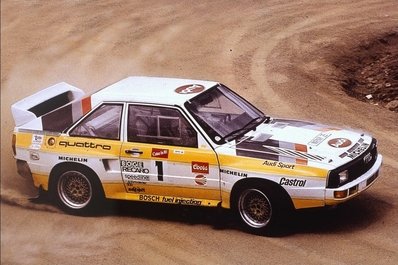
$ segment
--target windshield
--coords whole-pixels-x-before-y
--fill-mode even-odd
[[[187,109],[206,132],[210,136],[212,140],[218,144],[222,144],[248,132],[256,127],[266,119],[264,114],[238,95],[223,85],[220,84],[204,92],[184,104]]]

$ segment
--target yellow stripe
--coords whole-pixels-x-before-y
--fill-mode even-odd
[[[108,157],[112,156],[119,157],[121,143],[119,140],[115,140],[90,138],[72,137],[64,136],[44,135],[44,139],[41,145],[39,150],[43,152],[53,153],[58,154],[62,153],[63,154],[80,155],[98,157]],[[29,149],[32,144],[32,138],[35,133],[20,132],[16,134],[17,139],[17,143],[16,147],[20,148]],[[50,144],[53,142],[49,140],[55,140],[55,144]]]
[[[29,148],[29,147],[32,143],[32,135],[31,133],[27,133],[19,132],[20,133],[16,133],[16,147],[19,148]]]
[[[204,199],[215,200],[220,201],[220,191],[217,189],[210,189],[190,187],[176,186],[157,185],[143,184],[136,183],[130,188],[135,188],[136,191],[141,190],[143,191],[139,192],[135,192],[141,194],[148,194],[157,195],[172,196],[183,197],[192,198],[192,197]],[[122,183],[102,183],[103,187],[106,197],[110,198],[114,197],[114,194],[127,193],[125,189],[130,187],[126,186]],[[134,193],[133,191],[129,193]]]
[[[131,200],[136,201],[140,201],[162,203],[176,204],[189,205],[200,206],[217,207],[221,200],[216,200],[203,198],[199,199],[193,199],[192,196],[175,196],[167,195],[164,192],[163,195],[157,195],[160,193],[150,194],[130,193],[126,193],[125,189],[123,184],[111,183],[103,184],[104,190],[107,198],[112,199]]]
[[[324,200],[308,199],[304,199],[292,198],[295,209],[299,209],[317,207],[323,207],[325,204]]]
[[[317,207],[321,207],[325,205],[325,202],[322,200],[311,199],[293,198],[293,204],[296,210],[297,209],[308,208]],[[228,192],[224,191],[222,193],[222,202],[221,206],[224,208],[230,209],[232,205],[230,205],[230,195],[232,195]]]
[[[138,143],[124,143],[121,152],[121,157],[132,158],[130,154],[125,154],[124,150],[135,148],[143,152],[139,157],[139,159],[145,159],[154,160],[152,159],[161,160],[165,160],[176,161],[186,163],[190,163],[193,161],[204,162],[209,163],[209,165],[218,165],[217,158],[213,150],[206,149],[190,148],[174,146],[156,145],[152,144]],[[168,150],[168,158],[152,157],[152,149],[163,149]]]
[[[329,171],[309,166],[292,164],[281,162],[276,162],[275,166],[271,166],[264,164],[265,161],[270,162],[267,164],[275,163],[275,161],[269,161],[261,159],[241,157],[238,157],[230,155],[220,155],[219,158],[221,167],[229,167],[237,169],[243,172],[251,171],[257,173],[262,173],[274,175],[295,176],[301,176],[321,178],[323,179],[327,177]],[[292,168],[283,168],[283,165],[288,165]]]

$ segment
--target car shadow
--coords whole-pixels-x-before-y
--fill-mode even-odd
[[[166,204],[141,202],[121,201],[107,200],[101,212],[102,215],[111,216],[119,216],[139,218],[154,220],[160,220],[164,221],[177,222],[194,225],[201,224],[208,225],[215,229],[233,229],[238,228],[234,221],[231,211],[219,208],[209,207],[186,206],[182,205]]]
[[[295,212],[289,226],[290,231],[295,234],[303,234],[314,233],[318,234],[341,233],[343,234],[365,229],[382,220],[386,213],[391,209],[391,205],[383,201],[378,199],[370,194],[362,194],[362,195],[349,201],[334,207],[328,207],[300,210]]]
[[[363,194],[362,196],[353,199],[336,207],[329,207],[298,210],[286,215],[286,222],[274,233],[269,236],[276,237],[284,237],[296,234],[319,234],[352,233],[353,231],[362,230],[381,220],[383,217],[391,208],[389,204],[369,194]],[[163,221],[178,222],[184,224],[196,225],[200,224],[209,226],[216,230],[242,230],[237,219],[233,213],[229,210],[218,208],[188,206],[168,204],[138,202],[111,200],[106,200],[100,206],[100,210],[95,214],[86,214],[89,216],[119,216]],[[32,203],[39,204],[52,204],[45,193],[31,200]]]

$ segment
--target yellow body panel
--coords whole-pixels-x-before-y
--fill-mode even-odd
[[[325,204],[324,200],[306,199],[292,198],[293,204],[296,209],[310,208],[317,207],[321,207],[325,205]]]
[[[36,134],[29,132],[17,132],[17,148],[39,151],[43,154],[52,154],[56,156],[64,156],[90,158],[104,159],[135,159],[123,151],[130,149],[138,148],[143,152],[138,159],[156,160],[181,164],[189,165],[193,161],[205,161],[211,166],[218,167],[219,162],[222,168],[226,168],[237,171],[257,174],[264,174],[276,176],[308,176],[314,178],[323,179],[327,178],[328,171],[304,165],[290,164],[286,163],[280,166],[276,164],[272,166],[266,160],[247,157],[240,157],[222,154],[217,157],[212,149],[191,148],[137,143],[123,143],[118,140],[95,139],[79,137],[71,137],[60,135],[42,135],[43,139],[40,146],[33,146],[33,138]],[[133,191],[127,192],[127,188],[120,175],[120,182],[111,182],[103,181],[102,185],[106,198],[140,201],[172,203],[207,206],[216,206],[220,204],[224,208],[230,208],[230,198],[231,194],[229,189],[220,191],[220,187],[214,188],[197,186],[171,185],[164,183],[134,183]],[[320,199],[291,198],[296,209],[323,206],[325,206],[324,200]],[[35,186],[48,190],[49,173],[33,173],[32,175]],[[154,158],[151,151],[155,148],[170,150],[167,158],[158,157]],[[337,203],[328,201],[327,204]]]
[[[208,199],[200,197],[201,199],[194,198],[189,195],[192,195],[188,189],[185,190],[186,196],[172,196],[173,192],[171,189],[169,194],[163,193],[160,195],[158,191],[157,194],[154,188],[155,193],[138,194],[136,193],[126,193],[125,189],[123,184],[109,183],[105,183],[107,184],[102,184],[107,198],[114,199],[151,202],[163,203],[176,204],[186,205],[201,206],[215,207],[219,205],[220,201],[216,200]]]
[[[48,191],[49,179],[48,175],[34,174],[32,174],[32,176],[35,187],[39,188],[40,187],[44,190]]]
[[[271,161],[260,159],[244,157],[240,157],[229,155],[220,155],[219,159],[221,167],[229,167],[237,169],[244,171],[248,171],[261,173],[265,173],[269,175],[299,176],[314,177],[324,179],[328,176],[328,170],[313,167],[304,165],[291,164],[287,163]],[[276,164],[274,166],[270,166],[271,162]]]

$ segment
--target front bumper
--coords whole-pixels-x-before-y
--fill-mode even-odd
[[[382,155],[378,154],[376,161],[372,167],[366,172],[361,176],[350,182],[340,187],[336,188],[327,188],[325,191],[325,201],[326,205],[332,205],[344,202],[356,196],[363,191],[370,187],[378,177],[380,169],[382,162]]]

